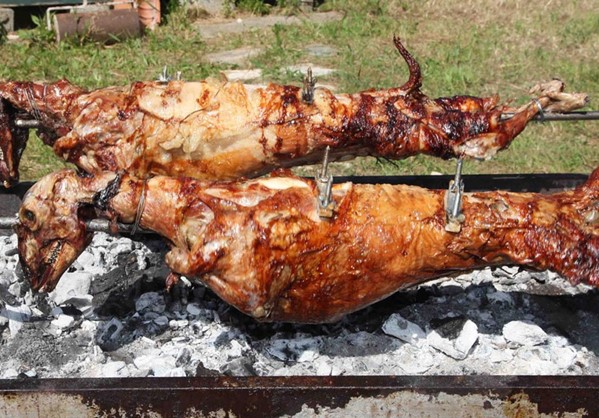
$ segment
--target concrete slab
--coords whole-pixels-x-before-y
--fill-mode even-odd
[[[254,57],[262,53],[262,49],[258,48],[246,47],[237,49],[207,54],[204,57],[209,63],[215,63],[241,65],[248,62],[250,58]]]
[[[179,0],[180,4],[190,5],[192,7],[196,7],[205,10],[208,14],[213,15],[222,15],[225,10],[225,0]]]
[[[14,12],[12,9],[6,8],[0,8],[0,23],[4,28],[5,32],[10,32],[14,31]]]
[[[330,75],[336,71],[335,69],[328,68],[316,66],[309,63],[299,64],[289,66],[284,68],[285,70],[293,72],[299,72],[303,75],[306,75],[308,68],[312,68],[312,75],[315,77],[322,77]]]
[[[322,44],[312,44],[304,47],[304,52],[309,55],[316,57],[326,57],[335,55],[338,53],[338,49],[334,47]]]
[[[240,33],[254,29],[260,29],[272,27],[277,24],[282,25],[300,24],[305,21],[309,21],[315,23],[323,23],[342,20],[343,14],[333,11],[332,12],[316,13],[312,13],[300,16],[286,16],[272,15],[260,17],[252,17],[229,20],[217,23],[208,23],[200,22],[196,24],[200,33],[204,39],[209,39],[233,33]]]
[[[231,70],[223,71],[222,74],[230,81],[249,81],[257,79],[262,76],[262,69],[246,69],[244,70]]]

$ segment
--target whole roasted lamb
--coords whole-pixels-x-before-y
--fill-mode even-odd
[[[284,174],[249,181],[216,182],[158,176],[147,180],[106,172],[91,176],[81,176],[71,170],[63,170],[44,177],[27,193],[19,213],[18,237],[21,264],[34,289],[52,290],[64,272],[90,242],[92,232],[87,231],[85,221],[99,216],[126,223],[135,223],[164,237],[172,247],[165,260],[173,272],[167,281],[171,284],[180,275],[199,280],[240,311],[264,321],[320,322],[333,321],[402,289],[457,270],[466,270],[491,265],[513,264],[556,271],[574,283],[599,284],[599,172],[597,168],[585,184],[573,190],[547,195],[498,191],[464,194],[462,202],[463,223],[459,232],[447,232],[445,192],[409,186],[336,184],[332,190],[333,212],[331,217],[320,217],[319,194],[314,182]]]
[[[36,120],[39,136],[59,156],[88,173],[98,173],[105,170],[125,171],[141,179],[154,175],[186,176],[210,180],[232,179],[262,175],[278,167],[287,167],[320,161],[327,146],[331,148],[331,160],[367,155],[396,159],[422,153],[444,158],[457,157],[489,158],[509,144],[539,111],[556,109],[564,97],[563,83],[556,81],[543,85],[537,99],[516,110],[498,104],[498,96],[483,98],[460,96],[432,99],[421,93],[421,75],[419,65],[396,38],[395,45],[410,67],[410,79],[399,88],[336,95],[324,88],[315,88],[309,79],[304,88],[271,84],[265,87],[210,79],[199,82],[137,82],[127,86],[87,91],[63,80],[51,84],[31,82],[0,82],[0,180],[8,187],[18,181],[18,165],[28,137],[28,129],[18,124],[16,120]],[[568,95],[568,109],[586,104],[586,95]],[[501,115],[508,110],[516,112],[513,117],[504,120]]]

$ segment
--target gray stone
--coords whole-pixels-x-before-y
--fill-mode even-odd
[[[546,342],[548,337],[544,330],[537,325],[533,323],[522,321],[512,321],[503,326],[503,335],[507,341],[519,344],[525,346],[532,346],[542,344]]]
[[[403,318],[400,314],[394,313],[385,322],[382,327],[383,332],[411,344],[417,345],[423,341],[427,336],[420,326]]]
[[[241,65],[247,63],[249,59],[259,55],[262,53],[262,49],[259,48],[247,47],[237,49],[219,52],[211,53],[204,56],[205,60],[211,63],[228,64],[237,65]]]
[[[5,32],[10,32],[14,31],[14,12],[12,9],[6,8],[0,8],[0,23],[4,28]]]

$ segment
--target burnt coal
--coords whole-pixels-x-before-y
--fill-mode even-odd
[[[61,288],[49,294],[33,294],[28,285],[17,273],[16,236],[0,237],[0,378],[37,377],[133,377],[231,375],[240,376],[433,374],[599,374],[599,334],[592,331],[599,328],[599,292],[584,285],[573,287],[551,272],[530,272],[515,268],[487,269],[441,279],[393,295],[386,300],[350,315],[333,324],[301,325],[282,323],[260,323],[222,302],[213,292],[192,280],[183,280],[168,294],[163,288],[168,271],[163,262],[165,245],[157,239],[142,243],[97,233],[92,243],[73,266]]]

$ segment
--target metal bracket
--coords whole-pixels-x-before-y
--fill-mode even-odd
[[[538,120],[541,122],[545,122],[545,113],[543,107],[541,103],[538,99],[534,99],[534,101],[537,107],[538,111],[538,116],[539,116]]]
[[[333,216],[336,207],[335,203],[332,199],[332,192],[333,176],[328,171],[328,161],[330,146],[326,146],[321,169],[315,178],[316,185],[319,193],[318,199],[319,207],[319,217],[329,218]]]
[[[165,84],[171,81],[172,79],[171,75],[168,72],[167,66],[165,65],[162,70],[162,72],[161,72],[156,80],[158,82],[162,84]]]
[[[303,80],[302,99],[305,103],[309,104],[313,104],[314,98],[314,93],[316,81],[313,77],[311,67],[307,68],[307,73]]]
[[[462,198],[464,191],[464,184],[461,176],[463,161],[460,157],[457,162],[456,171],[454,180],[450,181],[448,189],[445,196],[445,203],[446,221],[445,230],[449,232],[458,233],[461,229],[461,225],[465,220],[465,215],[461,212],[462,206]]]

